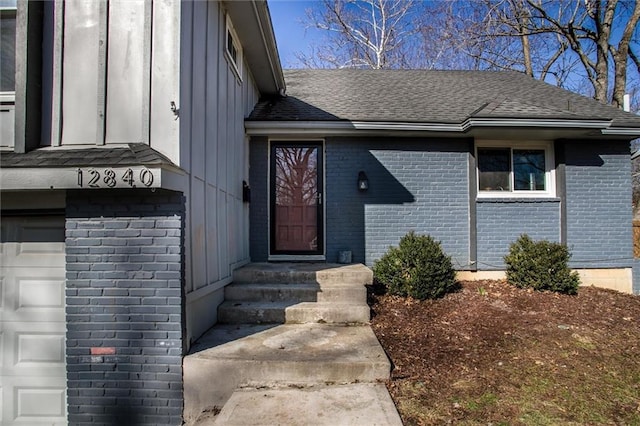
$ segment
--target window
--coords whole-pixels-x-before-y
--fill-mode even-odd
[[[242,79],[242,49],[230,19],[227,15],[226,22],[226,37],[225,54],[240,82]]]
[[[16,0],[0,0],[0,147],[13,147],[15,143],[14,122],[15,124],[15,95],[16,31]]]
[[[0,92],[6,94],[15,92],[15,54],[16,32],[16,1],[0,0]]]
[[[553,196],[553,172],[551,167],[553,163],[552,152],[550,144],[525,144],[514,147],[501,144],[482,145],[477,147],[478,189],[480,196],[537,196],[542,195]]]

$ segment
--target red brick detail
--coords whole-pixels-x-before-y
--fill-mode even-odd
[[[92,347],[91,349],[90,347],[91,355],[115,355],[116,351],[115,347]]]

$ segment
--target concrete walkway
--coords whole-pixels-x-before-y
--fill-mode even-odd
[[[217,325],[195,342],[183,363],[185,408],[184,419],[186,425],[400,425],[401,420],[383,382],[389,378],[390,362],[368,323],[369,315],[364,286],[371,282],[371,271],[362,265],[253,264],[234,272],[234,284],[224,289],[227,300],[223,308],[235,313],[226,315],[227,323]],[[289,314],[297,309],[305,310],[305,317]],[[278,320],[286,323],[263,323]],[[363,311],[359,313],[352,320],[353,312]]]
[[[315,386],[298,389],[287,388],[265,389],[243,389],[235,392],[216,419],[209,423],[199,423],[203,426],[209,424],[218,426],[275,425],[304,426],[308,425],[325,426],[347,425],[360,426],[364,425],[373,426],[402,425],[395,407],[384,384],[363,383],[331,386]]]

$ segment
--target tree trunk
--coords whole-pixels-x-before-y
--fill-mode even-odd
[[[607,0],[603,15],[601,12],[601,5],[599,0],[596,0],[596,12],[595,16],[596,32],[597,37],[596,42],[596,46],[597,58],[595,68],[595,91],[594,98],[599,101],[604,103],[608,103],[609,63],[609,42],[611,34],[611,29],[615,11],[617,0]]]
[[[614,66],[614,86],[612,100],[612,104],[618,108],[622,108],[624,104],[624,96],[626,91],[627,71],[627,64],[629,52],[629,45],[636,26],[640,18],[640,3],[636,1],[632,12],[626,25],[617,48],[613,54]]]

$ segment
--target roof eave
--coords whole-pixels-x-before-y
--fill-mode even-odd
[[[481,119],[476,118],[466,120],[461,123],[421,123],[417,122],[349,121],[245,121],[245,129],[249,136],[294,135],[302,132],[306,135],[345,135],[376,132],[387,133],[419,132],[424,133],[455,133],[462,134],[467,133],[476,128],[526,128],[598,130],[604,135],[619,136],[640,136],[640,128],[611,128],[612,122],[608,120],[517,119]]]
[[[246,58],[257,86],[260,93],[273,95],[285,92],[286,86],[285,82],[267,2],[263,0],[253,1],[231,1],[225,2],[225,6],[234,24],[234,28],[240,40]]]

